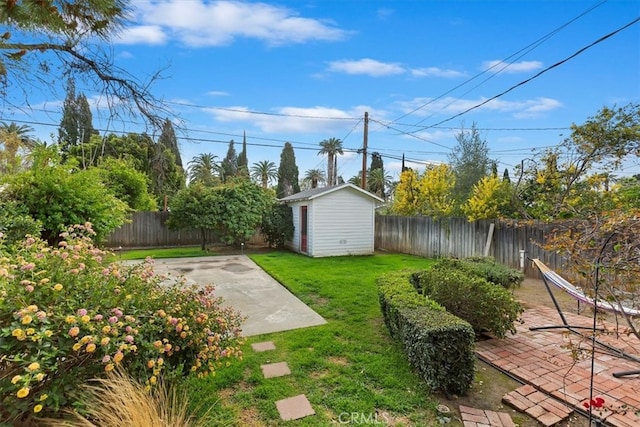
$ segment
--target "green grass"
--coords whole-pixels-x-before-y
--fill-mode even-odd
[[[395,270],[425,268],[431,261],[422,258],[397,254],[315,259],[286,252],[273,252],[268,254],[252,255],[253,260],[328,321],[326,325],[248,338],[244,360],[218,372],[214,378],[189,379],[190,399],[195,406],[209,407],[216,418],[216,425],[252,425],[257,426],[292,425],[280,420],[275,404],[278,400],[305,393],[317,415],[295,421],[295,426],[322,426],[343,423],[356,417],[352,424],[371,423],[376,420],[381,424],[424,426],[439,425],[435,415],[436,400],[412,372],[400,347],[390,337],[383,322],[379,306],[375,280],[383,273]],[[260,364],[286,361],[292,373],[286,377],[263,379]],[[276,351],[256,353],[251,350],[250,343],[272,340],[276,346]]]
[[[166,258],[193,257],[197,257],[215,255],[215,253],[201,250],[199,246],[197,247],[183,247],[173,248],[151,249],[130,250],[126,250],[115,252],[116,258],[120,260],[130,260],[145,259],[147,256],[155,259]]]

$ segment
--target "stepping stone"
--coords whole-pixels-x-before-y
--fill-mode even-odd
[[[294,420],[306,417],[306,416],[315,415],[315,412],[304,394],[277,401],[276,404],[278,411],[282,420]]]
[[[273,363],[269,364],[261,365],[262,373],[263,371],[264,378],[270,378],[283,376],[288,375],[291,373],[289,368],[286,362],[279,362],[277,363]]]
[[[546,427],[554,426],[569,417],[574,410],[561,402],[537,390],[530,385],[524,385],[502,397],[502,401],[520,412],[524,412],[535,419],[542,425]]]
[[[264,342],[254,343],[251,345],[253,350],[257,352],[262,352],[271,350],[275,350],[276,347],[272,341],[266,341],[268,342]]]
[[[459,407],[462,420],[465,426],[473,426],[482,427],[486,426],[493,427],[515,427],[516,425],[512,420],[508,413],[500,412],[496,412],[488,410],[483,410],[461,405]]]

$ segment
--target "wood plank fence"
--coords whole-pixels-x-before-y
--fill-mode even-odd
[[[469,222],[463,218],[451,218],[438,221],[428,217],[378,216],[376,217],[375,238],[375,246],[377,250],[411,254],[431,258],[450,256],[459,258],[484,255],[489,235],[488,255],[494,257],[498,262],[516,269],[520,269],[520,251],[524,250],[525,262],[525,275],[538,278],[538,273],[526,258],[538,258],[553,269],[560,269],[562,260],[558,255],[541,249],[540,244],[544,243],[545,236],[553,226],[541,223],[519,223],[515,221],[481,221]],[[491,224],[495,227],[490,235]]]
[[[440,221],[425,217],[383,216],[377,214],[375,224],[375,249],[383,251],[405,253],[431,258],[444,256],[465,257],[483,255],[492,222],[495,226],[490,241],[489,254],[499,262],[514,268],[520,268],[520,250],[524,250],[526,257],[539,258],[552,269],[560,269],[562,260],[555,254],[546,252],[539,247],[551,226],[544,224],[521,224],[515,221],[481,221],[469,222],[463,218],[451,218]],[[134,212],[130,223],[125,224],[110,235],[106,243],[107,248],[153,248],[200,245],[200,231],[182,230],[169,230],[166,224],[169,212]],[[538,278],[538,272],[533,269],[530,262],[525,261],[525,275]],[[264,245],[264,238],[257,232],[247,244]],[[208,243],[216,243],[215,235],[208,233]]]

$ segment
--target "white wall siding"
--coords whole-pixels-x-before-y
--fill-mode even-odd
[[[315,257],[343,255],[353,255],[372,254],[374,250],[375,200],[354,190],[348,188],[341,191],[336,191],[314,199],[313,209],[309,208],[310,214],[309,223],[312,230],[310,228],[310,248],[314,249],[308,254]],[[313,219],[310,217],[313,210]]]

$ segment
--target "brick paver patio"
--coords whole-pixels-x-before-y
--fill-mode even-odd
[[[531,331],[530,327],[561,324],[556,309],[544,307],[526,309],[522,316],[524,323],[517,326],[517,334],[501,339],[489,339],[476,343],[476,352],[479,358],[531,387],[518,394],[530,403],[519,402],[521,406],[533,405],[523,410],[538,419],[542,425],[553,425],[552,421],[550,402],[562,402],[571,410],[586,413],[583,403],[589,400],[590,390],[591,357],[589,351],[591,347],[591,341],[562,329],[554,329]],[[604,349],[597,349],[595,353],[593,397],[599,396],[605,400],[604,409],[593,414],[604,420],[606,425],[617,427],[629,427],[640,426],[640,417],[637,413],[640,409],[640,376],[615,378],[612,373],[640,369],[640,364],[612,354]],[[622,335],[618,336],[607,335],[600,338],[608,344],[623,349],[629,353],[640,357],[640,343],[635,336]],[[592,319],[570,313],[564,313],[569,324],[579,326],[592,326]],[[586,350],[578,360],[573,359],[570,348],[581,348]],[[517,408],[518,396],[509,393],[504,401]],[[544,400],[548,398],[546,411],[531,409]],[[564,411],[558,410],[555,416],[559,418]]]

